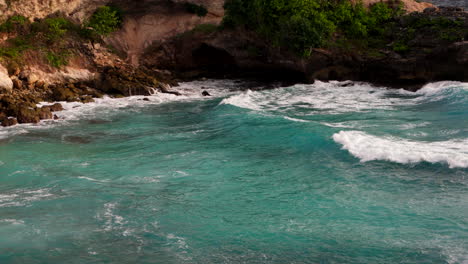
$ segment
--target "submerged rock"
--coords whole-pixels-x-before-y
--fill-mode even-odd
[[[64,136],[62,140],[70,143],[81,144],[88,144],[92,142],[92,140],[88,138],[81,136]]]

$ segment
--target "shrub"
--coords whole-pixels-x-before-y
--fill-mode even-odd
[[[56,68],[62,68],[60,67],[65,66],[68,64],[68,60],[69,54],[65,52],[55,53],[51,51],[48,51],[46,54],[46,59],[48,63],[52,66]]]
[[[198,24],[193,30],[193,32],[201,32],[207,34],[215,32],[218,30],[218,26],[214,24]]]
[[[16,37],[18,38],[10,39],[8,42],[8,46],[2,47],[0,47],[0,57],[7,57],[11,59],[18,59],[25,50],[32,48],[32,46],[30,45],[28,40],[23,37]]]
[[[208,14],[208,10],[202,5],[192,4],[194,3],[187,3],[189,2],[185,3],[185,7],[187,11],[193,14],[195,14],[199,16],[199,17],[203,17],[207,15]]]
[[[86,26],[92,29],[92,30],[100,35],[107,35],[119,29],[123,21],[123,15],[121,10],[115,7],[111,6],[104,6],[97,9],[90,19]]]
[[[3,32],[13,32],[18,26],[22,26],[28,23],[28,21],[26,17],[18,15],[17,15],[10,17],[9,19],[2,24],[0,26],[0,31]]]
[[[47,31],[47,39],[51,41],[54,41],[64,36],[68,31],[68,30],[72,28],[72,23],[68,20],[67,19],[62,17],[57,17],[59,18],[48,18],[44,20],[44,24],[46,25]]]
[[[391,20],[398,15],[398,10],[394,10],[382,3],[378,3],[369,9],[364,8],[362,4],[353,4],[349,1],[301,0],[274,0],[270,1],[260,0],[227,0],[225,4],[226,15],[223,21],[223,26],[228,27],[242,26],[257,32],[274,43],[288,48],[297,53],[302,55],[310,53],[311,48],[323,46],[335,32],[350,38],[364,38],[370,35],[381,35],[384,31],[383,24]]]
[[[398,42],[393,45],[393,50],[396,52],[400,53],[404,53],[408,51],[409,51],[409,46],[406,44],[402,42]]]

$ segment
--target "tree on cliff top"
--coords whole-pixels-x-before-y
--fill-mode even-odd
[[[223,22],[225,26],[242,26],[257,32],[271,41],[276,45],[287,47],[297,53],[307,56],[312,48],[320,47],[329,40],[335,32],[349,38],[363,38],[373,35],[382,34],[382,25],[391,19],[399,13],[383,3],[377,3],[369,9],[364,8],[363,3],[354,4],[347,0],[336,0],[332,1],[322,0],[227,0],[225,4],[226,15]]]

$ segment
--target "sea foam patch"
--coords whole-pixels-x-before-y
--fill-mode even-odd
[[[0,128],[0,140],[7,139],[20,134],[25,134],[33,130],[42,129],[47,129],[54,126],[62,124],[66,124],[72,121],[87,119],[98,118],[104,119],[119,110],[132,111],[138,111],[138,108],[153,105],[174,102],[178,102],[198,100],[207,100],[220,97],[228,96],[239,92],[240,89],[246,82],[234,80],[206,80],[204,81],[198,81],[182,83],[178,87],[174,87],[172,90],[177,91],[182,94],[178,96],[172,94],[156,93],[150,96],[134,96],[122,98],[111,98],[107,96],[100,98],[94,98],[95,102],[85,104],[78,102],[57,102],[62,104],[64,111],[54,112],[59,118],[58,120],[44,120],[37,124],[21,124],[7,128]],[[53,104],[49,102],[44,102],[37,104],[38,107]],[[203,96],[203,91],[209,92],[210,96]]]
[[[354,156],[358,158],[363,162],[378,160],[382,160],[405,164],[422,162],[437,163],[443,163],[448,164],[450,168],[468,168],[468,139],[458,140],[453,140],[438,142],[424,142],[408,140],[394,137],[381,137],[375,136],[359,131],[342,131],[333,135],[334,141],[344,146],[343,149],[347,150]]]
[[[284,113],[296,111],[300,111],[306,114],[337,114],[351,112],[366,112],[372,110],[390,110],[399,105],[410,105],[415,103],[406,97],[407,93],[399,90],[389,90],[382,87],[375,87],[368,83],[350,82],[323,82],[317,81],[313,84],[300,84],[289,87],[278,89],[259,91],[249,91],[226,98],[219,104],[228,104],[242,108],[258,111],[272,111]]]

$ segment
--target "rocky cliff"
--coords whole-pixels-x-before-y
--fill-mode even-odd
[[[451,80],[468,81],[468,40],[468,13],[460,8],[430,8],[421,13],[415,13],[400,18],[386,33],[386,37],[364,47],[358,43],[346,42],[319,49],[313,49],[310,56],[306,58],[274,46],[253,32],[249,32],[242,29],[225,29],[208,33],[194,32],[153,47],[145,53],[142,63],[148,67],[166,68],[181,73],[182,77],[205,76],[223,76],[237,72],[241,76],[246,76],[246,73],[262,74],[310,82],[316,80],[347,80],[366,81],[415,91],[428,82],[443,80]]]
[[[139,1],[127,0],[0,0],[0,23],[4,26],[0,33],[0,123],[5,126],[20,123],[33,123],[53,117],[51,111],[60,107],[39,109],[35,104],[41,101],[68,101],[91,102],[92,98],[108,94],[118,96],[149,95],[155,91],[178,94],[171,90],[166,83],[173,83],[171,76],[156,69],[136,68],[145,49],[150,46],[192,29],[200,24],[218,24],[223,16],[223,1],[193,0],[184,1],[176,0],[143,0]],[[99,38],[87,36],[85,25],[95,11],[104,4],[118,7],[124,15],[120,30],[108,36],[103,35]],[[207,13],[201,16],[187,9],[188,2],[206,8]]]
[[[412,86],[428,81],[443,79],[466,80],[468,65],[468,43],[458,38],[459,31],[455,28],[439,32],[432,23],[440,17],[462,24],[462,28],[468,28],[467,12],[457,10],[437,10],[429,4],[408,0],[402,0],[407,12],[425,12],[425,14],[409,16],[417,22],[402,20],[396,22],[396,27],[387,46],[363,50],[353,46],[342,48],[315,49],[309,58],[304,58],[273,46],[264,39],[253,33],[242,29],[221,29],[216,26],[222,21],[224,0],[0,0],[0,23],[12,16],[25,16],[30,22],[19,25],[16,30],[0,32],[0,124],[5,125],[33,122],[53,117],[52,111],[60,108],[59,106],[42,108],[35,107],[38,101],[70,101],[91,102],[92,98],[108,94],[119,96],[148,95],[155,91],[174,93],[166,83],[174,83],[174,73],[179,77],[222,76],[230,74],[243,77],[247,73],[288,77],[296,81],[305,81],[337,79],[350,79]],[[119,7],[125,14],[119,30],[111,34],[96,39],[83,37],[79,29],[99,7],[108,4]],[[52,42],[46,31],[41,31],[46,17],[64,18],[75,23],[66,27],[72,32],[66,35],[61,34]],[[187,3],[201,5],[206,8],[206,14],[202,15],[187,10]],[[424,22],[421,28],[410,28],[408,24],[418,24],[419,15]],[[28,42],[38,41],[43,44],[32,49]],[[364,4],[369,5],[378,0],[366,0]],[[20,53],[22,60],[14,59]],[[392,3],[399,1],[387,0]],[[30,37],[32,31],[36,34]]]

